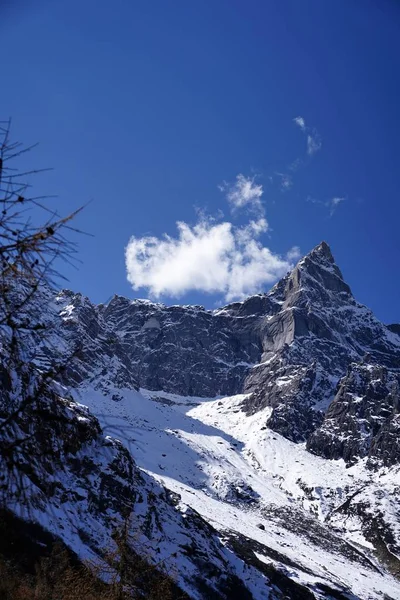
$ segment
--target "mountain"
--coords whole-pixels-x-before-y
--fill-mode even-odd
[[[400,335],[400,324],[390,324],[387,326],[389,330],[390,330],[398,335]]]
[[[46,336],[33,332],[25,340],[29,362],[36,373],[63,364],[39,413],[26,411],[21,427],[30,433],[30,440],[18,453],[27,498],[14,498],[13,510],[19,514],[24,506],[31,506],[30,518],[42,524],[84,559],[100,552],[110,541],[112,531],[129,511],[138,554],[144,542],[149,561],[170,560],[179,586],[192,598],[348,598],[400,598],[400,515],[397,501],[400,491],[400,336],[395,326],[384,326],[368,309],[355,300],[327,244],[323,241],[269,291],[209,312],[200,306],[172,306],[115,296],[105,305],[94,305],[87,298],[67,290],[56,293],[43,286],[26,310],[45,326]],[[32,460],[40,436],[42,453],[49,457],[45,466]],[[11,397],[14,383],[10,382],[2,397],[3,411]]]

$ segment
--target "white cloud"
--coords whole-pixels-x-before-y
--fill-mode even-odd
[[[193,227],[183,222],[177,222],[178,231],[176,237],[165,235],[159,238],[150,236],[140,238],[132,237],[125,250],[127,277],[134,290],[146,288],[151,296],[157,298],[164,295],[178,297],[189,291],[223,294],[227,302],[242,298],[253,293],[259,292],[285,274],[292,266],[292,261],[299,256],[298,248],[292,248],[285,257],[277,255],[259,241],[259,237],[268,230],[268,224],[265,218],[253,220],[243,227],[236,227],[230,222],[217,222],[203,218]]]
[[[236,178],[235,183],[231,184],[225,182],[218,188],[222,191],[226,191],[226,197],[233,209],[240,209],[246,207],[251,209],[256,212],[264,214],[264,210],[261,199],[263,194],[263,189],[262,185],[256,183],[254,177],[250,178],[240,174]]]
[[[308,196],[307,201],[312,203],[315,204],[323,206],[329,209],[329,217],[332,217],[338,207],[341,203],[345,201],[346,198],[337,196],[325,201],[314,198],[310,196]]]
[[[299,116],[293,119],[294,122],[301,130],[307,137],[307,155],[311,156],[321,149],[322,144],[322,140],[320,135],[315,128],[311,128],[307,126],[303,117]]]
[[[328,200],[327,205],[330,209],[330,216],[332,216],[336,210],[337,208],[345,199],[344,197],[333,197],[329,202]]]
[[[302,166],[303,166],[303,160],[299,158],[297,158],[288,166],[288,170],[289,170],[294,173]]]
[[[302,131],[305,131],[306,129],[305,121],[303,117],[299,116],[293,119],[294,123],[299,126]]]
[[[313,133],[307,135],[307,153],[311,156],[321,149],[322,143],[321,139],[317,131],[313,129]]]
[[[272,184],[276,182],[282,192],[290,191],[293,186],[296,173],[308,162],[307,159],[298,157],[289,164],[281,171],[276,171],[269,178]],[[298,116],[293,119],[294,124],[299,128],[306,138],[307,150],[307,155],[310,157],[320,150],[322,146],[322,140],[317,130],[306,125],[305,119],[301,116]]]
[[[280,183],[280,187],[281,191],[288,191],[293,185],[293,180],[292,176],[287,173],[276,172],[275,175],[279,177]]]
[[[291,262],[296,261],[300,258],[301,254],[300,249],[298,246],[295,246],[287,252],[286,256],[287,260]]]

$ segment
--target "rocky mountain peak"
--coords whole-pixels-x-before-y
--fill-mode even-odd
[[[330,262],[332,264],[336,263],[335,262],[334,258],[329,245],[324,241],[323,241],[315,247],[309,254],[314,260],[321,260]]]
[[[350,287],[345,283],[342,273],[336,263],[329,246],[326,242],[322,242],[302,259],[299,262],[292,272],[288,280],[287,291],[297,291],[301,289],[314,296],[313,291],[318,291],[322,296],[322,300],[326,303],[328,298],[325,292],[341,293],[342,292],[351,295]]]
[[[259,365],[250,371],[245,381],[245,391],[251,394],[245,402],[247,413],[252,414],[267,407],[273,409],[267,426],[295,441],[304,440],[314,431],[325,410],[333,400],[337,383],[345,373],[350,363],[362,361],[367,354],[371,363],[398,370],[400,355],[400,346],[397,335],[378,321],[370,310],[356,301],[336,264],[329,246],[323,241],[300,261],[293,270],[271,290],[269,296],[275,300],[276,311],[265,318],[262,340],[263,354]]]
[[[55,313],[47,317],[52,323],[52,351],[43,346],[40,362],[45,367],[57,348],[64,348],[72,358],[67,373],[69,384],[80,385],[85,382],[106,393],[113,387],[135,390],[141,388],[186,396],[201,397],[229,396],[243,392],[247,394],[246,409],[251,414],[268,407],[272,409],[269,427],[295,441],[305,441],[321,424],[324,413],[334,398],[337,384],[345,374],[350,363],[363,361],[367,355],[371,363],[397,370],[400,364],[400,338],[393,330],[380,323],[368,309],[355,301],[327,244],[322,242],[300,261],[269,293],[256,295],[217,310],[209,311],[197,306],[167,306],[145,300],[129,300],[116,295],[105,305],[95,306],[84,296],[63,290],[51,303],[51,296],[39,304],[49,306]]]

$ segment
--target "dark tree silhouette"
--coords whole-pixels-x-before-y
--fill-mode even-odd
[[[49,332],[42,317],[42,308],[37,300],[40,287],[51,286],[61,277],[56,265],[62,260],[72,263],[76,262],[76,246],[66,236],[71,231],[77,231],[71,224],[81,208],[63,218],[51,207],[50,196],[34,196],[26,179],[48,169],[21,171],[14,167],[23,154],[32,150],[35,146],[24,147],[21,143],[11,141],[10,120],[0,123],[0,503],[6,506],[25,495],[24,475],[38,467],[44,458],[44,438],[35,427],[41,416],[43,427],[51,420],[63,419],[62,406],[50,411],[47,403],[57,400],[53,382],[63,369],[65,365],[52,361],[42,368],[35,362],[37,349]],[[29,461],[23,455],[29,452]]]

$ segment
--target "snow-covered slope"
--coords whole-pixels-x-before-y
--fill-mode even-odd
[[[369,309],[357,303],[325,243],[321,243],[267,294],[258,295],[214,311],[207,311],[198,306],[166,306],[145,301],[132,301],[116,296],[105,306],[95,306],[79,294],[64,291],[51,301],[55,335],[54,348],[67,342],[71,353],[76,353],[67,381],[75,383],[88,380],[106,387],[111,383],[132,388],[139,387],[190,396],[212,397],[242,393],[249,393],[244,402],[247,414],[252,414],[268,406],[272,409],[268,426],[293,441],[306,441],[322,423],[325,412],[335,396],[337,386],[351,364],[366,362],[398,373],[400,366],[400,337],[377,320]],[[388,428],[393,431],[393,423],[381,421],[383,436]],[[377,446],[371,442],[376,454],[385,446],[386,440]],[[313,444],[313,451],[325,455],[318,444]],[[393,456],[395,463],[400,457],[400,452],[396,451]],[[373,438],[380,432],[375,427]]]
[[[391,521],[393,536],[399,540],[399,523],[394,493],[399,480],[399,467],[386,470],[384,484],[376,485],[370,471],[362,464],[347,469],[343,460],[330,461],[309,454],[303,445],[296,444],[265,428],[270,408],[249,417],[242,411],[243,395],[210,400],[158,392],[119,390],[120,400],[116,403],[96,390],[82,389],[77,395],[99,418],[104,430],[119,438],[135,457],[139,467],[176,494],[183,514],[189,506],[194,509],[219,532],[223,544],[239,553],[249,548],[259,562],[273,565],[294,580],[305,585],[319,597],[324,597],[324,585],[363,598],[382,598],[384,593],[393,598],[400,597],[400,584],[389,575],[374,556],[372,544],[365,537],[362,520],[345,515],[340,519],[340,507],[356,492],[362,489],[364,501],[374,499],[376,509],[386,510],[386,520]],[[252,587],[254,575],[249,573],[243,580]],[[255,598],[263,598],[262,592],[257,592]]]
[[[234,598],[265,599],[295,598],[400,599],[400,441],[400,338],[395,328],[387,328],[353,297],[326,243],[320,244],[267,294],[260,294],[211,312],[197,306],[170,306],[115,297],[106,305],[93,305],[87,297],[65,290],[57,294],[46,288],[39,290],[28,310],[45,327],[45,337],[33,330],[26,338],[26,362],[39,372],[61,363],[64,367],[52,389],[50,402],[27,416],[20,426],[32,436],[19,458],[32,515],[84,557],[99,551],[110,541],[113,530],[129,510],[138,550],[144,547],[151,561],[168,560],[181,588],[194,598]],[[35,441],[43,437],[43,424],[37,414],[54,415],[45,426],[44,451],[49,463],[26,469],[35,454]],[[12,381],[2,395],[2,410],[16,393]],[[15,502],[12,509],[24,511],[24,504]]]

